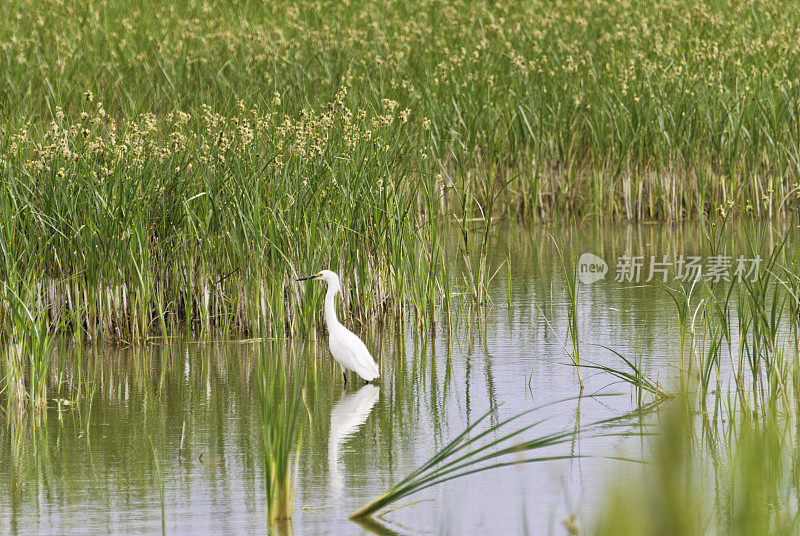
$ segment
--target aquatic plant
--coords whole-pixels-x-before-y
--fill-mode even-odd
[[[588,435],[616,433],[620,435],[631,434],[632,414],[626,414],[555,432],[547,433],[511,444],[512,439],[522,437],[543,423],[545,419],[540,420],[514,428],[513,423],[546,407],[540,406],[491,424],[480,426],[488,417],[495,413],[496,409],[491,409],[467,427],[451,441],[441,448],[425,462],[385,493],[367,504],[353,514],[351,520],[367,517],[407,496],[448,481],[481,472],[513,465],[579,457],[574,454],[535,455],[543,449],[570,442],[579,434],[584,437]],[[656,406],[652,405],[638,409],[639,416]],[[546,406],[566,401],[562,400]]]
[[[570,355],[572,362],[576,369],[580,387],[583,389],[583,383],[581,375],[580,345],[578,325],[578,265],[575,255],[574,246],[570,235],[570,251],[567,257],[551,235],[555,247],[557,252],[565,282],[565,288],[568,300],[567,319],[568,333],[572,347],[572,351]]]
[[[36,278],[35,299],[85,338],[111,337],[136,344],[187,327],[202,337],[214,332],[278,335],[303,316],[289,282],[299,267],[327,265],[352,281],[347,311],[360,321],[413,311],[420,322],[432,323],[432,308],[449,307],[441,229],[483,224],[463,237],[468,290],[473,300],[484,303],[491,271],[484,251],[489,228],[501,219],[529,221],[571,214],[614,218],[678,220],[705,216],[779,218],[797,213],[799,195],[796,122],[787,119],[798,102],[797,13],[792,4],[756,1],[750,11],[722,4],[689,10],[677,0],[646,6],[603,1],[588,7],[571,0],[554,10],[548,2],[480,4],[458,0],[445,6],[426,0],[391,6],[291,2],[265,8],[180,2],[179,7],[117,1],[76,6],[43,4],[33,11],[21,0],[2,6],[9,24],[0,29],[1,65],[8,78],[0,140],[0,233],[22,279]],[[649,38],[669,32],[670,44]],[[9,331],[5,316],[0,314],[0,330]],[[3,263],[0,280],[10,277]]]
[[[700,280],[670,290],[684,331],[690,334],[690,360],[678,369],[681,388],[673,399],[671,411],[664,416],[657,438],[649,446],[647,457],[652,460],[638,478],[620,480],[611,485],[606,506],[601,509],[592,534],[705,534],[712,532],[731,534],[795,534],[798,530],[798,481],[793,476],[797,443],[798,333],[792,326],[794,291],[795,255],[786,248],[787,236],[768,227],[746,232],[751,257],[761,259],[757,273],[737,276],[729,281]]]
[[[8,403],[26,402],[32,407],[44,410],[48,398],[48,383],[51,379],[52,367],[52,360],[59,337],[57,326],[51,328],[46,313],[36,308],[24,285],[22,297],[14,288],[5,283],[0,301],[9,315],[13,329],[4,342],[4,366],[0,366],[2,385],[0,393],[6,392]]]
[[[650,463],[635,477],[623,477],[610,484],[607,499],[589,533],[598,535],[667,534],[695,535],[717,533],[750,535],[795,534],[800,529],[797,505],[793,499],[799,492],[797,479],[792,475],[794,464],[792,453],[797,449],[797,434],[790,422],[772,410],[756,420],[749,413],[739,413],[732,416],[735,420],[720,427],[691,410],[691,397],[679,396],[679,401],[664,418],[660,432],[655,438]]]
[[[301,410],[302,406],[302,383],[299,371],[290,369],[288,362],[290,353],[285,353],[282,345],[269,346],[264,342],[258,349],[257,364],[257,388],[262,420],[262,435],[265,460],[266,493],[268,512],[268,526],[278,520],[291,519],[294,503],[294,474],[297,468],[302,430]]]
[[[404,157],[426,155],[415,168],[434,177],[443,170],[443,204],[481,197],[488,182],[522,173],[496,206],[506,214],[535,219],[569,213],[677,220],[715,211],[775,218],[797,211],[798,135],[791,116],[798,102],[798,11],[793,3],[756,1],[747,9],[725,2],[689,8],[679,0],[643,5],[604,0],[588,6],[575,0],[564,1],[557,10],[548,2],[482,4],[460,0],[443,5],[427,0],[387,5],[289,2],[271,6],[215,5],[186,1],[168,6],[149,0],[140,5],[117,0],[103,4],[43,4],[33,11],[21,0],[6,3],[2,11],[9,23],[0,30],[7,87],[3,160],[14,175],[58,174],[62,166],[64,183],[82,184],[69,164],[24,167],[15,160],[24,138],[41,138],[52,126],[87,134],[84,141],[66,147],[97,146],[96,127],[111,124],[121,131],[138,117],[175,118],[193,125],[206,112],[228,118],[268,102],[294,122],[309,110],[321,110],[344,86],[349,89],[341,101],[355,113],[371,113],[389,101],[413,135],[387,136],[372,128],[372,142],[405,145]],[[224,147],[226,156],[256,170],[287,163],[276,146],[247,158],[227,143],[231,138],[226,132],[208,148]],[[190,162],[196,170],[204,153],[186,154],[162,151],[161,181],[181,188],[181,176]],[[122,171],[110,161],[95,159],[98,177]],[[301,131],[308,155],[326,147]],[[182,223],[180,203],[162,224]],[[389,185],[398,176],[376,172],[371,179]],[[113,208],[118,201],[106,196],[94,200]],[[258,134],[251,124],[241,123],[243,135]]]
[[[601,345],[597,345],[609,351],[623,361],[625,368],[618,368],[608,365],[590,362],[579,365],[585,368],[598,370],[609,374],[625,382],[630,384],[636,388],[638,402],[640,406],[644,406],[644,400],[643,393],[648,393],[658,399],[668,398],[671,395],[655,380],[651,379],[643,369],[640,355],[632,360],[625,357],[617,351],[611,348]]]

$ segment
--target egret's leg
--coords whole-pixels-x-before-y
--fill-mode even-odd
[[[343,371],[344,384],[346,387],[347,381],[347,376],[345,371]]]

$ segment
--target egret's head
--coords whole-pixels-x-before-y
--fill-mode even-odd
[[[315,274],[297,279],[298,281],[309,280],[323,280],[330,284],[334,283],[339,284],[339,279],[337,274],[329,270],[323,270]]]

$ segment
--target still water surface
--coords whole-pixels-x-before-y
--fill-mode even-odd
[[[323,334],[299,334],[287,344],[306,361],[306,416],[311,420],[303,432],[294,519],[281,529],[288,534],[566,534],[563,520],[574,516],[574,523],[587,528],[611,483],[636,464],[609,460],[614,456],[640,458],[647,453],[641,437],[585,437],[545,452],[549,455],[580,455],[572,459],[499,469],[448,482],[408,498],[368,526],[347,521],[348,515],[401,479],[489,409],[498,407],[494,421],[551,402],[580,394],[575,368],[569,366],[565,282],[552,240],[569,250],[569,231],[555,228],[512,229],[495,233],[490,264],[499,269],[489,285],[492,304],[480,313],[455,310],[451,331],[443,321],[432,331],[421,333],[392,324],[360,331],[381,366],[382,383],[367,386],[353,376],[346,389],[329,355]],[[97,389],[92,402],[60,411],[52,407],[43,430],[26,423],[6,422],[0,432],[0,534],[159,534],[163,527],[167,534],[263,534],[266,515],[264,470],[255,379],[256,342],[175,342],[138,350],[106,348],[87,352],[86,359],[98,361]],[[616,261],[620,255],[677,256],[710,253],[696,228],[616,226],[573,232],[575,256],[590,251],[609,262],[607,279],[579,288],[579,323],[582,360],[619,365],[607,346],[628,357],[640,356],[649,375],[668,385],[679,357],[677,317],[671,297],[654,283],[614,282]],[[562,430],[632,411],[637,406],[630,387],[603,373],[584,370],[585,395],[535,412],[535,419],[547,418],[531,435]],[[732,255],[747,253],[743,232],[726,235],[725,246]],[[622,393],[618,396],[594,397],[596,393]],[[461,277],[454,259],[454,278]]]

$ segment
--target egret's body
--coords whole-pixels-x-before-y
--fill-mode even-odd
[[[379,369],[366,346],[359,337],[342,325],[338,320],[335,309],[335,297],[340,289],[340,282],[337,274],[328,270],[323,270],[317,274],[299,279],[297,280],[318,279],[325,280],[328,286],[324,304],[324,312],[329,334],[329,348],[334,358],[342,368],[345,385],[347,381],[346,370],[352,370],[368,382],[379,377]]]

